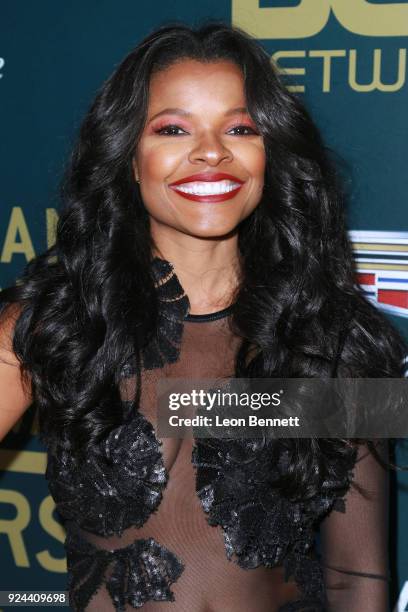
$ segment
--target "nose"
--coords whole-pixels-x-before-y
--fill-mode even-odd
[[[189,161],[192,163],[200,163],[205,162],[211,166],[217,166],[220,162],[233,160],[233,155],[229,148],[228,149],[219,138],[213,134],[207,133],[201,137],[189,154]]]

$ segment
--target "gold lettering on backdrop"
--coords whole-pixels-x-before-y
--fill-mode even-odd
[[[306,57],[306,51],[276,51],[272,56],[272,61],[275,63],[279,70],[281,70],[281,68],[278,61],[282,58],[302,58]],[[298,75],[303,76],[306,72],[305,68],[285,67],[284,73],[288,75]],[[305,88],[303,85],[291,85],[287,87],[291,91],[300,92],[304,92]]]
[[[44,475],[46,470],[47,458],[46,452],[31,451],[16,449],[10,449],[0,448],[0,470],[12,472],[31,474],[37,474]]]
[[[309,37],[313,36],[321,31],[327,23],[330,12],[330,5],[327,0],[302,0],[297,7],[289,7],[259,8],[259,0],[232,0],[232,23],[248,32],[257,38],[261,39],[278,38],[291,39]]]
[[[386,84],[382,82],[382,49],[376,49],[373,51],[372,70],[369,83],[364,84],[357,82],[357,67],[358,61],[357,52],[354,48],[348,52],[344,49],[340,50],[311,50],[307,52],[303,50],[292,51],[288,50],[281,50],[272,54],[271,61],[276,64],[279,71],[286,75],[294,76],[296,75],[305,76],[307,73],[305,67],[288,67],[280,65],[280,60],[299,58],[322,58],[322,92],[329,93],[332,89],[332,72],[334,71],[336,64],[332,62],[333,58],[347,58],[348,62],[348,84],[355,91],[363,93],[375,90],[386,92],[395,92],[402,88],[406,82],[407,54],[407,49],[398,49],[398,65],[396,69],[396,80],[392,83]],[[304,92],[306,88],[304,84],[286,85],[290,91]],[[367,64],[365,52],[363,58],[364,65]]]
[[[405,1],[393,4],[373,4],[365,0],[328,0],[336,17],[343,27],[355,34],[367,36],[408,36],[408,5]]]
[[[0,503],[9,504],[15,507],[16,517],[9,520],[0,520],[0,533],[5,534],[8,538],[12,554],[17,567],[30,567],[30,563],[27,552],[23,536],[23,532],[29,524],[31,519],[31,511],[29,503],[26,497],[19,492],[14,490],[0,489]],[[62,525],[54,518],[53,513],[55,507],[55,503],[49,494],[41,503],[39,509],[39,522],[46,533],[62,544],[64,543],[65,535],[65,531]],[[64,573],[67,571],[66,562],[66,557],[58,558],[54,558],[47,549],[34,554],[40,566],[46,570],[58,573]],[[17,470],[21,472],[26,472],[26,470]]]
[[[53,208],[46,208],[46,217],[47,239],[47,249],[54,245],[56,238],[56,228],[58,220],[58,215],[57,211]]]
[[[356,75],[357,71],[357,53],[355,49],[350,49],[349,68],[349,84],[352,89],[359,92],[370,92],[376,90],[384,92],[395,92],[402,88],[405,83],[406,67],[406,49],[399,49],[398,76],[396,81],[391,84],[384,84],[381,80],[381,67],[382,49],[374,49],[373,66],[373,75],[371,83],[364,84],[358,83]]]
[[[311,50],[309,53],[309,57],[318,58],[323,58],[323,74],[322,91],[326,93],[330,92],[331,88],[331,72],[332,58],[346,57],[346,50]]]
[[[55,508],[55,504],[51,496],[47,496],[41,503],[39,511],[39,517],[40,523],[44,531],[63,544],[65,537],[65,533],[62,525],[55,520],[53,516],[53,512]],[[67,570],[65,557],[61,559],[52,557],[48,550],[44,550],[36,554],[36,557],[40,565],[46,570],[61,573],[65,573]]]
[[[7,230],[2,253],[0,258],[0,262],[5,263],[10,263],[14,254],[24,254],[27,261],[31,260],[35,255],[33,246],[24,215],[21,207],[13,207],[11,213],[9,224]]]
[[[22,534],[30,522],[31,514],[29,503],[25,496],[16,491],[0,489],[0,503],[12,504],[16,510],[16,518],[8,520],[0,520],[0,532],[7,535],[14,558],[15,562],[18,567],[30,567],[30,565],[25,546]]]
[[[232,23],[260,39],[290,39],[311,37],[317,34],[326,26],[331,10],[344,28],[356,34],[367,36],[408,36],[408,4],[403,2],[392,4],[373,4],[365,0],[302,0],[297,7],[270,7],[260,8],[258,0],[232,0]]]

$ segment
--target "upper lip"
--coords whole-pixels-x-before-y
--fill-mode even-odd
[[[199,173],[185,177],[174,182],[173,182],[168,186],[176,186],[184,183],[193,182],[213,182],[223,180],[229,180],[238,183],[242,184],[244,181],[232,175],[225,173],[212,173],[207,172],[203,173]]]

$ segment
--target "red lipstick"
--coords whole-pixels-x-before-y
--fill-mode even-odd
[[[242,180],[232,175],[225,173],[211,173],[207,172],[205,173],[199,173],[185,177],[174,182],[169,185],[177,194],[189,200],[207,203],[215,203],[224,201],[233,198],[241,188],[244,183]],[[219,194],[193,194],[180,191],[173,188],[184,183],[195,182],[212,182],[221,181],[224,180],[228,180],[238,184],[238,186],[227,192]]]

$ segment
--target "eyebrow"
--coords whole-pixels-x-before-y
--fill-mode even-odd
[[[149,119],[149,123],[155,119],[163,115],[170,114],[174,114],[186,117],[191,117],[192,113],[180,108],[175,107],[173,108],[167,108],[159,112]],[[248,114],[248,109],[245,107],[239,107],[226,111],[225,116],[229,116],[237,114]]]

